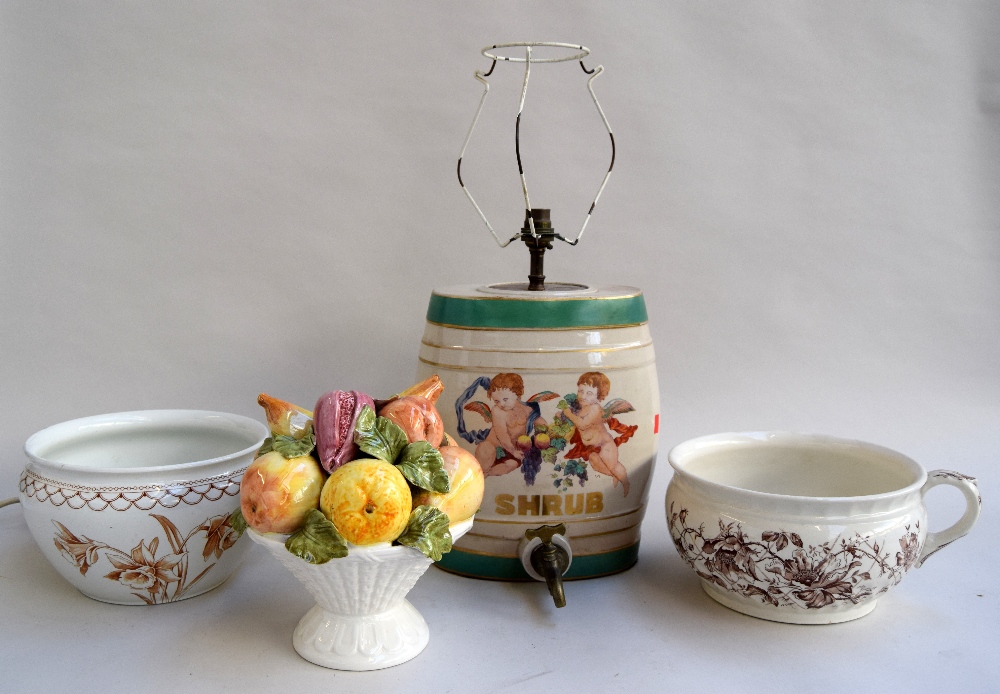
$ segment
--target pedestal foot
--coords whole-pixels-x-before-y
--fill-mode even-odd
[[[388,611],[373,615],[343,615],[332,613],[316,605],[301,619],[293,634],[293,647],[303,658],[320,666],[340,670],[363,671],[387,668],[407,661],[418,655],[426,646],[429,640],[429,630],[422,616],[408,601],[404,600]]]

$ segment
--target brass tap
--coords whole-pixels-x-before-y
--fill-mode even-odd
[[[557,525],[537,527],[526,531],[525,538],[529,540],[537,538],[542,542],[532,552],[530,556],[530,564],[538,574],[544,577],[547,586],[557,608],[565,607],[566,603],[562,580],[562,576],[569,567],[569,557],[565,549],[553,542],[553,536],[566,534],[566,526],[561,523]]]

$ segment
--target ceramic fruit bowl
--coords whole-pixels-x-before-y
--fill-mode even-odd
[[[926,473],[918,463],[895,451],[862,442],[817,435],[767,432],[706,436],[677,445],[667,456],[674,471],[666,496],[667,523],[678,553],[695,571],[709,597],[732,609],[762,619],[801,624],[826,624],[851,620],[869,614],[881,596],[900,582],[909,570],[919,567],[932,554],[967,533],[980,515],[980,500],[975,478],[945,469]],[[928,490],[942,484],[956,487],[965,496],[966,510],[959,522],[939,532],[929,532],[923,499]]]
[[[415,548],[385,543],[363,547],[350,545],[347,556],[332,559],[322,564],[311,564],[289,552],[285,547],[286,535],[258,533],[251,528],[247,531],[255,542],[265,547],[298,578],[317,602],[303,617],[293,633],[293,647],[304,658],[320,666],[342,670],[363,671],[387,668],[407,661],[418,655],[427,645],[429,638],[428,626],[421,615],[405,597],[420,577],[432,563],[431,559]],[[470,530],[472,518],[450,526],[451,537],[456,540]]]
[[[190,410],[155,410],[100,415],[61,423],[36,433],[24,444],[28,461],[19,482],[19,496],[28,527],[46,558],[63,578],[88,597],[105,602],[128,605],[163,604],[199,595],[223,583],[238,566],[250,543],[241,541],[231,522],[240,505],[239,488],[243,474],[267,434],[267,427],[254,420],[233,414]]]

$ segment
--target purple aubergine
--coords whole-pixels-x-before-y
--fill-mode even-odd
[[[355,458],[359,450],[354,441],[354,428],[358,417],[365,404],[374,409],[374,401],[370,396],[359,391],[349,391],[335,390],[321,396],[316,405],[313,417],[313,422],[316,439],[316,451],[321,464],[326,471],[331,473],[345,463]]]

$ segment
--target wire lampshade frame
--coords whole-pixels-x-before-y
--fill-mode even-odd
[[[498,61],[525,64],[525,70],[515,128],[515,150],[526,211],[526,219],[530,235],[535,241],[539,238],[532,215],[529,191],[520,156],[520,125],[532,64],[578,61],[584,73],[588,75],[587,88],[609,135],[611,143],[611,162],[575,239],[571,240],[557,233],[554,237],[574,247],[580,241],[600,197],[610,177],[615,158],[615,144],[613,132],[593,89],[593,82],[605,69],[600,65],[588,70],[582,60],[590,55],[590,50],[581,45],[551,42],[515,42],[491,45],[482,49],[482,55],[493,61],[488,71],[475,70],[473,77],[484,85],[483,93],[459,155],[457,169],[459,184],[498,244],[502,249],[523,235],[520,231],[507,240],[502,241],[462,180],[461,171],[462,161],[489,93],[490,85],[486,78],[491,75]],[[540,47],[568,50],[568,54],[544,58],[533,54],[533,49]],[[499,49],[524,48],[524,57],[501,55]]]

